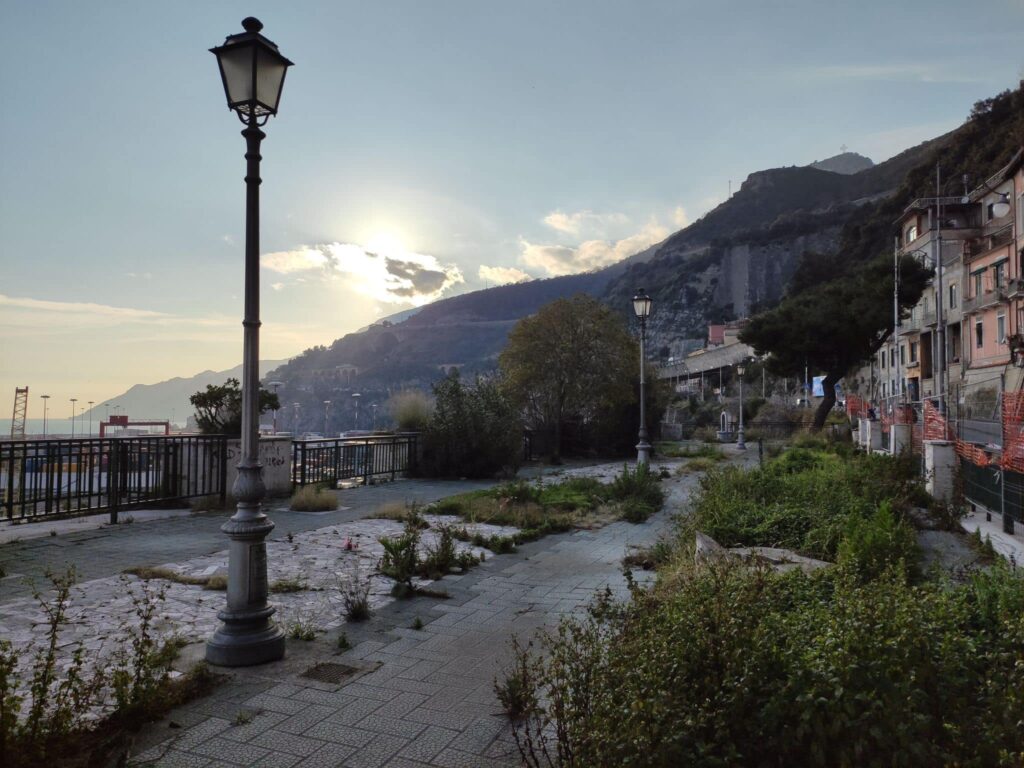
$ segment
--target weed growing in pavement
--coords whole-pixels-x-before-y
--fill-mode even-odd
[[[423,630],[424,624],[421,618],[418,615],[414,620],[411,627],[414,630],[418,631]]]
[[[256,713],[249,710],[239,710],[236,714],[232,722],[235,727],[248,724],[252,722]]]
[[[308,584],[304,581],[296,578],[290,579],[280,579],[273,582],[269,585],[269,592],[279,594],[292,593],[309,590]]]
[[[370,618],[371,612],[369,598],[371,583],[369,577],[363,575],[357,561],[345,574],[339,574],[339,588],[346,619],[353,621],[364,621]]]
[[[345,652],[351,649],[352,645],[345,632],[341,632],[338,637],[336,642],[336,646],[339,652]]]
[[[290,507],[293,511],[329,511],[336,510],[339,504],[337,495],[333,491],[310,485],[301,488],[292,495]]]
[[[59,652],[68,648],[61,635],[66,626],[75,576],[73,568],[59,576],[48,574],[54,594],[35,594],[46,617],[46,637],[33,655],[26,693],[18,675],[20,650],[0,639],[0,764],[8,768],[38,765],[112,764],[131,732],[171,708],[209,690],[213,679],[203,664],[172,682],[168,672],[183,642],[175,638],[162,643],[154,629],[156,614],[165,597],[166,585],[158,588],[123,581],[123,589],[131,596],[135,619],[124,618],[115,637],[117,645],[110,659],[90,659],[82,642],[72,646],[70,661],[60,661]],[[95,665],[90,670],[87,659]]]
[[[296,618],[289,621],[286,626],[286,633],[289,638],[296,640],[307,641],[314,641],[318,632],[316,624],[312,621],[304,618]]]

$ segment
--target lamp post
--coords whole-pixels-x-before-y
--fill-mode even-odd
[[[44,407],[43,416],[43,439],[45,440],[47,437],[47,410],[49,395],[44,394],[40,396],[43,401],[43,409]]]
[[[376,419],[378,404],[376,403],[371,404],[372,418],[372,430],[375,431],[376,429]]]
[[[739,404],[737,441],[736,446],[738,450],[746,450],[744,430],[744,416],[743,412],[744,404],[743,379],[746,369],[745,362],[741,361],[736,368],[739,381]]]
[[[301,405],[299,402],[293,402],[293,431],[296,436],[298,436],[299,426],[299,416]]]
[[[72,411],[71,426],[71,439],[74,439],[75,435],[75,414],[76,408],[77,398],[71,398],[70,401],[72,406],[71,413]]]
[[[94,405],[94,401],[88,401],[89,411],[89,437],[92,438],[92,409]]]
[[[265,134],[259,127],[277,112],[286,71],[292,63],[280,54],[276,45],[260,34],[263,24],[251,16],[242,21],[244,32],[226,37],[224,44],[211,50],[217,59],[229,109],[234,111],[246,128],[241,132],[246,141],[246,234],[244,296],[241,457],[232,493],[238,501],[236,513],[220,528],[230,538],[226,608],[217,614],[222,624],[206,644],[206,660],[214,665],[247,666],[281,659],[285,651],[285,634],[270,620],[276,609],[268,605],[266,537],[275,526],[260,509],[265,490],[259,458],[259,222],[260,146]]]
[[[322,433],[324,437],[328,437],[328,425],[329,413],[331,404],[331,400],[323,400],[324,408],[324,418],[323,431]]]
[[[273,408],[273,416],[272,429],[274,434],[277,435],[277,427],[278,407]],[[275,395],[277,397],[279,387],[284,385],[284,383],[280,381],[268,382],[268,386],[272,387]]]
[[[359,414],[359,404],[361,396],[361,393],[353,393],[352,397],[354,405],[354,431],[358,431],[359,425],[358,426]]]
[[[646,424],[645,393],[645,358],[646,324],[652,308],[652,300],[641,287],[632,299],[634,312],[640,323],[640,423],[638,435],[637,454],[637,465],[648,465],[651,451]]]

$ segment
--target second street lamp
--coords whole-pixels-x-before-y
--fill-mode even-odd
[[[646,424],[645,397],[645,357],[646,323],[652,308],[652,301],[643,288],[639,288],[632,301],[635,315],[640,320],[640,423],[637,448],[637,465],[648,465],[651,451]]]
[[[285,655],[285,634],[270,620],[276,609],[268,604],[266,537],[275,526],[260,509],[266,491],[259,459],[259,224],[260,144],[265,135],[260,128],[277,111],[286,71],[292,63],[280,54],[276,45],[260,34],[263,24],[251,16],[242,21],[244,32],[226,37],[224,44],[210,50],[216,55],[228,105],[246,127],[241,133],[246,140],[245,288],[244,292],[241,457],[232,493],[238,501],[236,513],[220,528],[230,538],[226,608],[217,615],[223,623],[206,645],[206,658],[209,663],[226,666],[246,666],[277,660]]]
[[[746,370],[745,363],[741,361],[737,366],[737,373],[739,380],[739,401],[738,418],[737,449],[742,450],[746,450],[744,430],[744,416],[743,411],[744,407],[743,384],[743,378]]]

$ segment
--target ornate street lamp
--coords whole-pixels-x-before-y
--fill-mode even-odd
[[[352,401],[354,404],[354,431],[358,431],[359,427],[359,406],[361,395],[361,393],[352,393]]]
[[[277,422],[278,412],[278,407],[273,408],[273,418],[272,429],[274,434],[277,435],[278,426]],[[268,386],[272,387],[275,395],[277,397],[279,387],[283,386],[284,382],[278,381],[268,382]]]
[[[220,528],[230,539],[226,609],[217,614],[223,623],[206,645],[206,658],[209,663],[226,666],[247,666],[281,659],[285,651],[285,634],[270,620],[276,609],[268,605],[267,561],[265,539],[274,526],[260,508],[265,492],[259,453],[259,229],[260,144],[265,135],[259,127],[277,112],[285,74],[291,62],[280,54],[276,45],[260,34],[263,24],[251,16],[241,21],[245,32],[227,37],[223,45],[210,50],[217,58],[228,104],[246,127],[242,133],[246,140],[246,225],[241,457],[232,493],[238,500],[236,513]]]
[[[652,308],[652,300],[641,287],[632,299],[634,312],[640,323],[640,423],[637,448],[637,465],[648,465],[651,449],[646,424],[645,399],[645,357],[646,323]]]
[[[743,410],[744,406],[743,383],[743,379],[746,369],[745,361],[741,361],[736,368],[739,381],[739,415],[737,439],[736,449],[742,450],[746,450],[744,430],[744,417]]]

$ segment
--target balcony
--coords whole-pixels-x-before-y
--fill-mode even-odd
[[[1024,279],[1020,278],[1011,278],[1007,280],[1006,292],[1008,298],[1016,298],[1024,296]]]
[[[1013,228],[1011,222],[989,233],[968,242],[965,251],[965,259],[973,259],[982,256],[993,250],[1011,243],[1013,239]]]
[[[1007,288],[1005,286],[988,290],[976,296],[965,298],[963,302],[962,311],[964,315],[983,310],[987,308],[995,306],[1006,301],[1008,297]],[[1015,280],[1010,282],[1020,282]]]

